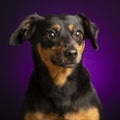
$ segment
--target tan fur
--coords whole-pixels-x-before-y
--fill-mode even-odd
[[[99,120],[100,119],[99,116],[99,112],[97,108],[93,107],[94,108],[85,109],[78,111],[80,112],[74,113],[69,113],[65,114],[62,118],[55,114],[50,113],[52,114],[39,113],[41,112],[33,113],[26,113],[25,118],[25,120]]]
[[[80,46],[77,44],[75,46],[76,50],[77,48],[78,55],[76,60],[77,60],[78,63],[80,59],[81,60],[82,59],[82,55],[85,47],[85,41],[83,41]]]
[[[55,114],[47,114],[49,115],[41,113],[37,112],[38,113],[26,113],[25,118],[25,120],[58,120],[58,116]]]
[[[38,54],[39,53],[41,58],[44,62],[48,68],[50,74],[52,78],[54,83],[58,86],[63,86],[65,84],[67,76],[71,74],[72,70],[72,68],[65,68],[52,64],[50,60],[50,56],[53,54],[56,54],[54,53],[55,51],[57,55],[58,54],[60,54],[60,53],[59,49],[61,48],[57,49],[54,47],[50,49],[49,48],[47,49],[42,48],[39,42],[37,45]]]
[[[61,27],[59,24],[55,24],[53,27],[53,29],[57,30],[55,31],[60,31]]]
[[[78,45],[76,45],[76,47],[79,51],[81,55],[82,54],[84,50],[85,46],[85,42],[84,40],[80,46]]]
[[[68,28],[69,28],[70,31],[73,31],[75,27],[74,26],[73,24],[70,24]]]
[[[77,113],[69,113],[65,115],[65,119],[68,120],[99,120],[100,119],[99,116],[99,112],[97,108],[93,107],[94,108],[90,108],[86,110],[82,110]]]

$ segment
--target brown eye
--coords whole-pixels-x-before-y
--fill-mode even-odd
[[[76,30],[75,35],[81,39],[83,35],[82,34],[80,31],[77,31]]]
[[[79,36],[80,34],[80,32],[78,30],[76,33],[76,36]]]
[[[56,38],[56,34],[54,32],[50,31],[51,32],[46,32],[46,35],[45,35],[47,39],[52,40]]]

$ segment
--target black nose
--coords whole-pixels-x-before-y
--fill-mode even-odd
[[[67,49],[64,53],[65,57],[67,57],[67,58],[72,60],[76,59],[77,55],[77,50],[73,48],[71,49]]]

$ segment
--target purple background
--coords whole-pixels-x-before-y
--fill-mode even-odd
[[[0,57],[0,115],[0,120],[18,120],[19,110],[21,106],[28,83],[28,80],[33,69],[32,52],[30,43],[26,42],[22,45],[15,46],[13,47],[8,45],[10,36],[12,32],[16,29],[20,22],[28,15],[36,12],[40,14],[40,15],[55,14],[67,13],[74,14],[78,13],[80,11],[84,13],[92,19],[98,26],[100,30],[98,38],[99,48],[98,52],[93,50],[89,41],[87,41],[87,44],[84,57],[84,63],[87,68],[90,72],[92,77],[92,81],[94,85],[103,104],[105,120],[119,120],[120,118],[120,89],[120,36],[119,38],[120,32],[120,1],[118,0],[112,0],[108,1],[102,0],[96,1],[98,0],[75,0],[71,1],[59,0],[18,0],[8,0],[4,0],[0,4]]]

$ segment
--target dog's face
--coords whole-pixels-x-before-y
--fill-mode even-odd
[[[97,32],[98,30],[96,26],[88,20],[88,18],[83,15],[79,14],[74,16],[70,15],[61,15],[57,16],[53,15],[44,17],[42,17],[36,14],[28,17],[23,21],[19,27],[13,34],[11,38],[11,44],[21,43],[26,39],[27,39],[31,42],[34,47],[35,45],[37,49],[40,56],[42,60],[45,64],[52,64],[66,68],[76,66],[81,60],[82,54],[84,50],[85,45],[85,41],[86,39],[90,39],[92,46],[95,49],[97,49],[97,41],[96,43]]]
[[[45,25],[42,29],[39,25],[36,35],[37,33],[37,38],[36,38],[38,41],[37,46],[39,49],[41,58],[46,62],[47,61],[52,62],[52,64],[58,65],[64,67],[73,67],[80,62],[82,53],[84,48],[85,43],[84,32],[83,28],[81,24],[81,19],[77,16],[73,16],[63,15],[61,16],[55,16],[47,17],[44,21],[44,25]],[[41,37],[41,38],[39,37],[40,35]]]

